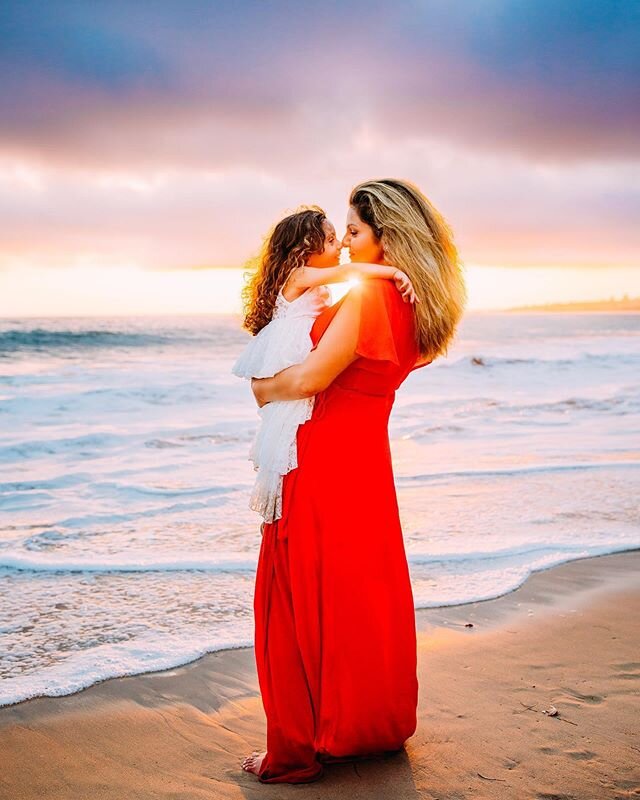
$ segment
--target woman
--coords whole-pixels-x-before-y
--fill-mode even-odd
[[[308,783],[321,777],[324,763],[380,754],[401,749],[416,727],[417,694],[415,612],[393,478],[387,426],[396,390],[413,369],[427,364],[446,351],[462,313],[465,297],[464,282],[450,230],[440,214],[416,187],[399,179],[360,183],[351,193],[344,246],[348,246],[352,262],[391,263],[408,274],[420,302],[408,305],[390,282],[374,278],[359,285],[317,318],[311,332],[314,348],[303,363],[251,384],[259,406],[274,401],[316,396],[313,416],[298,431],[298,467],[284,477],[281,520],[264,526],[254,596],[256,664],[267,721],[267,752],[246,757],[242,768],[258,775],[262,782]]]

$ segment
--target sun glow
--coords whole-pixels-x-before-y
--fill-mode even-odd
[[[0,317],[32,316],[166,314],[188,314],[192,313],[239,314],[242,309],[240,293],[244,282],[242,269],[167,270],[159,271],[145,270],[133,265],[122,265],[117,267],[97,267],[77,269],[24,267],[0,271]]]
[[[0,271],[0,317],[121,315],[144,314],[240,314],[242,310],[241,291],[244,284],[244,270],[239,268],[166,270],[146,270],[134,264],[113,266],[84,266],[76,268],[41,267],[22,264]],[[468,310],[488,310],[535,304],[606,299],[626,294],[640,296],[640,271],[622,267],[601,269],[568,267],[544,268],[514,268],[471,265],[465,271],[468,289]],[[330,287],[334,303],[341,298],[361,280],[354,278]]]

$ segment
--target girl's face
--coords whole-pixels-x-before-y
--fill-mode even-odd
[[[371,226],[363,222],[354,208],[350,206],[347,217],[347,230],[342,243],[344,247],[348,247],[351,262],[384,263],[384,254],[382,244],[377,238]]]
[[[337,266],[339,264],[340,252],[343,244],[337,238],[335,229],[332,223],[327,220],[323,221],[323,228],[325,233],[324,248],[321,253],[314,253],[307,258],[306,264],[311,267],[322,268]]]

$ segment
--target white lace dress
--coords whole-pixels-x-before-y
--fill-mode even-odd
[[[296,436],[298,427],[311,417],[315,400],[311,397],[298,400],[270,402],[257,411],[262,419],[250,449],[249,457],[257,473],[249,504],[250,508],[260,513],[266,522],[270,523],[282,517],[282,494],[283,476],[298,466]],[[233,374],[247,379],[271,377],[285,368],[302,362],[311,350],[310,330],[316,317],[329,305],[331,296],[326,286],[310,288],[293,301],[288,301],[279,292],[271,321],[252,338],[232,368]]]

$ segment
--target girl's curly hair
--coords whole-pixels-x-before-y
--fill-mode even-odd
[[[271,320],[278,294],[295,268],[303,266],[309,255],[322,252],[324,248],[325,231],[323,225],[326,219],[325,211],[316,206],[306,206],[278,222],[265,239],[260,256],[249,264],[250,268],[245,274],[246,283],[242,291],[244,310],[243,328],[255,336]]]

